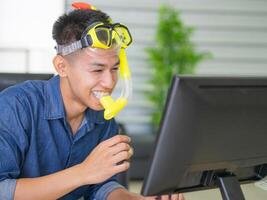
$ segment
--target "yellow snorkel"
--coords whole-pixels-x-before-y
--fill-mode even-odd
[[[113,100],[111,96],[105,96],[100,99],[100,102],[101,104],[104,108],[104,118],[107,120],[111,119],[115,116],[116,116],[118,112],[122,110],[127,104],[128,103],[128,99],[131,95],[132,90],[131,83],[131,75],[126,56],[125,49],[121,47],[119,56],[120,60],[120,77],[123,81],[124,82],[123,86],[124,86],[122,90],[121,95],[117,100]]]

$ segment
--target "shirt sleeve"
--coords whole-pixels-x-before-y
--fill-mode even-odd
[[[97,191],[95,196],[95,200],[106,200],[109,194],[114,190],[120,188],[124,188],[124,187],[115,181],[111,181],[109,182],[108,182],[101,186]]]
[[[14,179],[6,179],[2,181],[0,181],[0,199],[8,200],[12,200],[14,199],[14,195],[16,186],[16,180]]]
[[[4,95],[3,96],[1,92],[0,99],[0,184],[0,199],[10,199],[8,198],[1,198],[2,190],[4,190],[6,195],[12,196],[14,192],[16,180],[19,176],[21,167],[23,163],[24,155],[27,149],[28,141],[25,130],[25,121],[27,117],[23,106],[15,96],[9,95]]]
[[[10,200],[14,199],[14,195],[16,187],[17,178],[19,177],[20,171],[24,157],[28,144],[28,140],[26,135],[25,128],[27,117],[25,109],[18,97],[18,91],[12,90],[7,89],[6,92],[1,92],[0,97],[0,199]]]

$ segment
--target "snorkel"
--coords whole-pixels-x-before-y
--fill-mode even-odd
[[[103,96],[100,100],[101,103],[105,110],[104,113],[104,118],[108,120],[112,118],[117,115],[117,113],[123,109],[127,104],[128,103],[128,99],[131,95],[132,91],[131,79],[131,75],[126,57],[125,49],[121,48],[119,56],[120,60],[120,78],[121,78],[123,82],[123,86],[120,97],[118,99],[114,100],[113,100],[111,96]]]
[[[88,26],[83,33],[81,39],[70,44],[64,45],[57,45],[56,49],[58,53],[64,56],[74,52],[80,49],[86,49],[90,53],[98,52],[96,50],[118,48],[118,52],[120,61],[119,74],[122,81],[122,90],[120,95],[117,99],[113,99],[110,95],[103,95],[97,96],[100,102],[104,109],[104,117],[107,121],[114,117],[127,105],[129,97],[131,97],[132,91],[131,75],[127,60],[125,49],[131,44],[132,38],[129,31],[127,27],[119,23],[112,23],[110,18],[110,24],[105,24],[102,22],[96,22]],[[88,9],[92,10],[96,10],[96,8],[86,3],[73,3],[72,6],[76,9],[80,9],[84,10]],[[114,48],[114,42],[117,45]]]

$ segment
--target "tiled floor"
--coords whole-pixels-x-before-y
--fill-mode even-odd
[[[212,189],[210,190],[202,191],[186,193],[184,195],[186,199],[187,200],[222,200],[220,192],[218,189]],[[267,200],[267,191],[259,188],[257,187],[252,183],[250,184],[246,184],[241,186],[246,199],[247,200]],[[129,190],[136,193],[140,193],[141,188],[142,186],[142,182],[140,181],[131,181],[129,186]]]

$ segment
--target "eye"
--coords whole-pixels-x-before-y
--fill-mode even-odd
[[[96,73],[100,73],[104,71],[101,69],[97,69],[92,71],[92,72]]]
[[[112,70],[113,71],[118,71],[119,69],[118,65],[117,67],[113,67]]]

